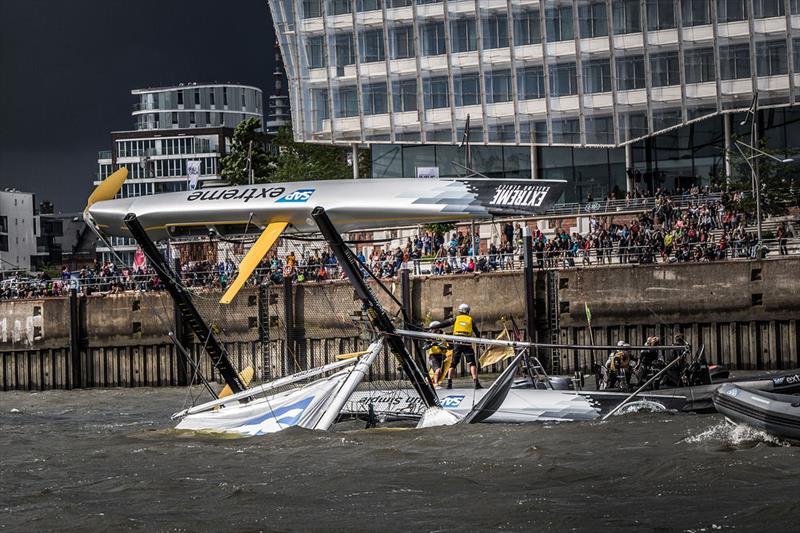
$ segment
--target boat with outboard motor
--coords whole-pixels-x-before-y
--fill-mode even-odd
[[[717,411],[733,422],[750,426],[763,430],[773,435],[800,443],[800,395],[771,393],[753,389],[734,383],[728,383],[717,388],[713,395],[713,401],[716,407]]]

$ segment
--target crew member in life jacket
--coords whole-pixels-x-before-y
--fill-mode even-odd
[[[452,380],[454,376],[456,367],[460,364],[462,356],[466,359],[474,382],[475,389],[481,389],[482,387],[478,379],[478,371],[476,354],[471,344],[461,343],[455,343],[451,365],[449,372],[447,388],[452,389]],[[441,328],[444,328],[453,325],[453,335],[457,336],[472,337],[480,337],[480,333],[478,329],[475,325],[473,319],[470,315],[470,306],[463,303],[459,307],[457,316],[440,323]]]
[[[605,388],[611,388],[615,386],[619,377],[624,377],[626,388],[630,383],[631,372],[630,363],[630,352],[624,348],[631,346],[624,341],[619,341],[617,345],[618,349],[610,353],[605,365]]]
[[[447,341],[430,340],[422,346],[428,356],[428,363],[433,372],[433,382],[438,389],[438,385],[446,354],[449,347]],[[442,327],[440,321],[434,321],[429,324],[428,328],[432,333],[441,334],[443,333]]]

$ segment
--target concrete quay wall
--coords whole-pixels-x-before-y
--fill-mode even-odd
[[[554,323],[561,343],[615,344],[619,339],[641,344],[648,335],[658,335],[666,340],[681,331],[695,347],[703,343],[709,360],[740,369],[779,369],[800,367],[798,355],[800,304],[800,258],[710,263],[631,265],[556,270],[549,285],[546,272],[537,270],[534,280],[536,337],[549,342]],[[181,358],[167,338],[168,331],[178,331],[171,299],[163,292],[34,300],[0,301],[0,389],[27,389],[180,384],[187,379]],[[336,354],[355,350],[364,345],[356,325],[360,305],[346,281],[300,284],[293,287],[270,286],[266,313],[259,305],[259,288],[246,287],[230,307],[217,305],[219,292],[202,291],[194,301],[205,317],[223,328],[223,337],[238,366],[256,365],[256,376],[276,376],[294,368],[329,362]],[[399,280],[387,283],[390,292],[404,303],[416,323],[442,319],[452,314],[463,301],[471,304],[476,322],[485,334],[496,334],[513,317],[519,327],[525,328],[525,287],[521,271],[412,278],[406,288]],[[564,373],[573,370],[575,359],[585,371],[605,355],[599,352],[564,350],[558,353],[539,352],[542,361]],[[374,377],[392,377],[395,365],[388,356],[380,360]],[[393,315],[398,311],[397,303],[373,284],[373,291]],[[199,343],[187,339],[188,348],[213,377]],[[590,336],[584,305],[591,309],[592,327]],[[557,288],[557,298],[548,298],[547,285]],[[266,329],[269,341],[260,342]]]

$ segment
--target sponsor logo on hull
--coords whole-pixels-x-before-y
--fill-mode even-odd
[[[315,191],[315,189],[300,189],[290,193],[276,200],[277,203],[304,203],[308,201],[311,197]]]
[[[538,186],[514,185],[499,185],[496,189],[493,198],[489,201],[489,205],[501,207],[509,206],[516,207],[540,207],[550,190],[549,186]]]
[[[201,201],[226,200],[234,200],[247,202],[252,199],[271,198],[275,198],[281,196],[285,191],[285,187],[249,187],[242,189],[234,189],[222,188],[208,189],[191,193],[187,198],[188,202]]]

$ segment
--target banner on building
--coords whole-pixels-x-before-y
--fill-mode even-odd
[[[193,191],[197,189],[200,175],[200,170],[201,160],[187,160],[186,165],[187,165],[188,185],[188,190]]]
[[[416,178],[430,178],[439,179],[439,167],[416,167]]]

